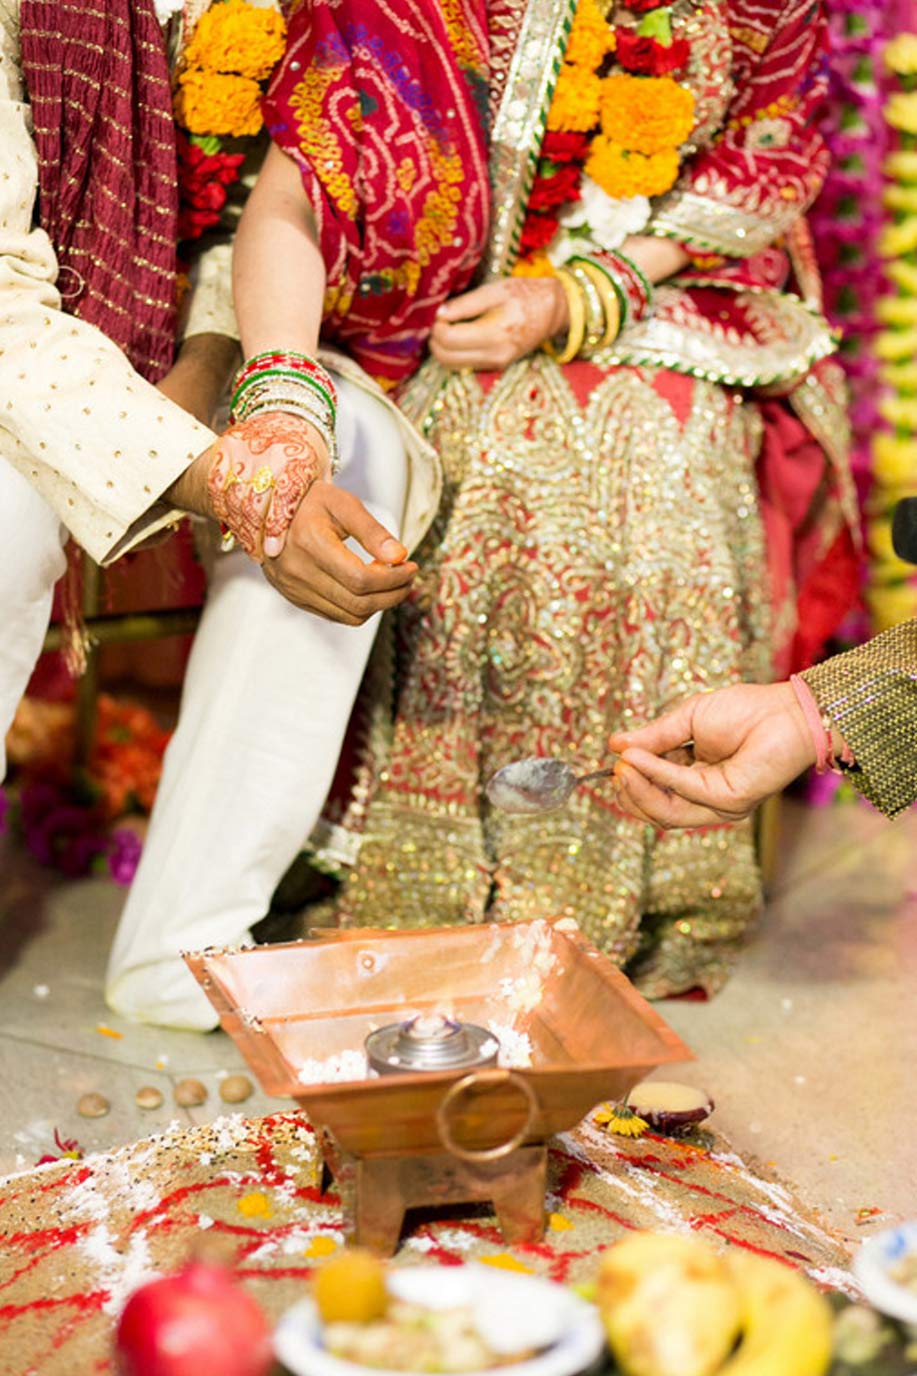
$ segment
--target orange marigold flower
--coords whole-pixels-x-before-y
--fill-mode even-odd
[[[594,128],[599,122],[599,105],[602,83],[597,75],[565,63],[561,67],[547,119],[547,126],[549,130],[571,132],[586,132]]]
[[[614,30],[607,22],[596,0],[579,0],[565,54],[565,61],[595,71],[600,65],[605,55],[615,50],[616,42]]]
[[[536,253],[531,257],[518,260],[512,271],[512,275],[519,277],[541,277],[553,275],[555,270],[552,264],[546,255],[542,253]]]
[[[175,115],[180,124],[194,134],[224,136],[249,136],[259,133],[263,123],[260,105],[261,90],[257,82],[249,78],[193,69],[181,74],[175,100]]]
[[[198,67],[226,74],[234,74],[260,81],[269,76],[285,50],[286,25],[282,15],[275,9],[257,7],[244,0],[224,0],[223,3],[212,5],[200,19],[185,52],[185,66],[189,69]]]
[[[662,194],[673,186],[678,176],[679,164],[677,149],[671,148],[648,156],[622,147],[600,134],[592,142],[584,170],[612,199],[624,199],[639,195],[650,197]]]
[[[624,148],[645,154],[653,154],[678,147],[688,138],[694,126],[695,99],[693,94],[670,77],[644,77],[618,73],[603,79],[600,100],[602,130],[608,139]]]

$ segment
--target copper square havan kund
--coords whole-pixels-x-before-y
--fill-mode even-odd
[[[613,964],[585,940],[573,922],[536,921],[413,931],[346,930],[295,943],[195,953],[185,958],[268,1094],[292,1097],[305,1111],[321,1142],[324,1159],[342,1193],[348,1230],[355,1240],[386,1255],[395,1249],[406,1208],[491,1200],[508,1241],[534,1240],[543,1230],[547,1138],[573,1127],[602,1099],[618,1099],[660,1064],[691,1058],[689,1050]],[[366,1035],[386,1025],[434,1012],[489,1029],[502,1044],[500,1068],[372,1075],[361,1061]]]

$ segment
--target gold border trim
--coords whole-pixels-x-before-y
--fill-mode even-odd
[[[482,267],[481,280],[503,277],[511,270],[518,252],[518,244],[545,127],[546,118],[576,7],[576,0],[529,0],[520,29],[502,99],[491,132],[490,175],[494,208],[489,247]]]
[[[786,215],[765,218],[728,204],[721,200],[676,188],[658,200],[647,231],[658,237],[671,238],[703,251],[743,258],[770,246],[779,236],[787,231],[800,214],[798,204],[788,205]]]
[[[714,333],[666,319],[664,310],[625,330],[611,349],[597,353],[592,361],[601,365],[657,366],[725,385],[752,388],[791,383],[802,377],[814,363],[836,352],[836,338],[827,323],[795,297],[768,292],[740,292],[735,295],[758,313],[768,315],[770,342],[726,340]],[[657,308],[674,301],[677,289],[657,288]]]

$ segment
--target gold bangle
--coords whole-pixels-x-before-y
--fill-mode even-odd
[[[582,357],[589,358],[599,348],[606,333],[606,311],[596,285],[586,272],[581,269],[580,265],[570,262],[565,266],[565,270],[570,272],[582,289],[586,310],[585,333],[584,341],[579,352]]]
[[[621,323],[621,313],[620,302],[617,292],[605,273],[591,261],[584,259],[574,259],[570,266],[576,268],[586,275],[593,284],[602,302],[605,318],[605,333],[597,346],[599,350],[610,346],[620,333]]]
[[[586,330],[586,305],[582,288],[570,272],[560,267],[554,274],[561,284],[567,299],[569,321],[565,342],[561,348],[557,347],[552,339],[545,340],[542,347],[558,364],[566,364],[574,359],[582,346]]]

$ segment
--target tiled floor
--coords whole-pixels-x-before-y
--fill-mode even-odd
[[[889,824],[857,804],[812,812],[795,803],[783,803],[779,874],[762,927],[729,987],[709,1005],[669,1001],[661,1010],[698,1055],[678,1076],[707,1086],[717,1101],[716,1124],[740,1152],[772,1164],[804,1197],[853,1239],[879,1223],[859,1224],[857,1211],[878,1208],[887,1217],[917,1216],[917,812]],[[231,1110],[218,1098],[219,1081],[227,1072],[244,1069],[232,1043],[220,1033],[203,1036],[133,1026],[109,1013],[101,999],[101,973],[124,892],[99,879],[65,884],[50,880],[0,837],[0,1172],[26,1167],[53,1147],[54,1128],[90,1149],[103,1149],[154,1131],[172,1120],[199,1123]],[[175,1080],[190,1075],[203,1080],[210,1094],[202,1108],[182,1110],[172,1102]],[[87,1090],[101,1091],[113,1104],[109,1116],[89,1121],[76,1115],[76,1101]],[[166,1096],[162,1109],[143,1112],[133,1102],[138,1086],[157,1084]],[[265,1112],[281,1103],[258,1092],[245,1104],[246,1114]]]

